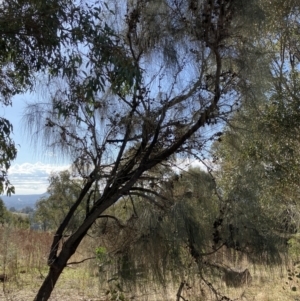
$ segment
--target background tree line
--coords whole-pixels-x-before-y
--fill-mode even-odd
[[[10,210],[14,208],[7,209],[2,199],[0,197],[0,223],[2,226],[7,226],[23,229],[29,229],[30,225],[30,219],[29,214],[33,212],[33,208],[28,207],[23,210],[19,211],[21,212],[16,212],[16,210]]]

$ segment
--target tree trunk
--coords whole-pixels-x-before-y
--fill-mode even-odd
[[[48,263],[50,266],[48,274],[40,288],[34,300],[35,301],[47,301],[49,298],[52,292],[59,277],[66,266],[68,261],[74,253],[89,229],[94,222],[101,213],[115,202],[120,197],[116,194],[113,198],[109,198],[93,211],[85,220],[77,230],[78,231],[74,232],[62,246],[61,250],[58,256],[52,256],[53,262]]]
[[[67,265],[68,261],[75,252],[78,246],[86,234],[89,228],[90,228],[91,222],[87,222],[82,224],[74,235],[70,237],[68,241],[64,243],[61,250],[59,254],[51,264],[49,270],[48,274],[40,288],[34,300],[35,301],[47,301],[49,298],[54,288],[56,283],[62,272]]]
[[[44,301],[48,300],[51,294],[58,279],[64,268],[65,267],[61,267],[60,269],[52,267],[50,267],[48,274],[40,288],[34,300],[35,301]]]
[[[54,288],[56,283],[62,272],[66,266],[68,261],[75,252],[78,246],[82,240],[86,233],[89,228],[90,227],[86,227],[85,231],[82,231],[79,235],[75,235],[74,239],[71,239],[71,241],[65,243],[62,247],[60,254],[58,255],[50,266],[48,274],[40,288],[34,300],[35,301],[47,301],[49,298]],[[81,229],[82,230],[83,226]]]

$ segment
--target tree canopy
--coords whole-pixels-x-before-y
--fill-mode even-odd
[[[71,178],[71,173],[67,171],[63,171],[57,174],[52,174],[49,178],[49,185],[46,196],[43,196],[36,204],[35,217],[35,221],[39,223],[44,231],[49,230],[53,230],[57,228],[63,220],[66,214],[76,200],[77,196],[80,192],[81,185],[80,181]],[[84,219],[86,214],[86,199],[84,201],[70,222],[65,234],[72,233]]]
[[[83,43],[85,38],[87,37],[85,31],[90,31],[89,22],[90,15],[87,15],[87,8],[76,4],[72,1],[64,0],[52,1],[44,1],[34,0],[24,1],[2,1],[0,8],[1,25],[0,34],[0,80],[1,84],[0,91],[0,103],[4,106],[11,106],[13,96],[29,91],[34,92],[41,77],[45,75],[52,78],[58,75],[67,73],[76,58],[72,58],[72,54],[67,48],[77,47],[79,43]],[[16,158],[17,152],[16,146],[11,138],[13,128],[9,120],[0,116],[0,192],[9,194],[14,193],[14,187],[10,184],[7,173],[12,161]]]
[[[17,81],[12,85],[15,90],[3,90],[3,104],[9,104],[10,96],[34,87],[37,74],[45,74],[47,79],[43,82],[47,98],[29,105],[24,117],[29,133],[35,137],[38,144],[66,156],[72,164],[72,176],[80,179],[78,191],[66,196],[70,205],[56,231],[48,259],[49,273],[34,300],[48,300],[57,280],[83,238],[114,204],[125,198],[138,199],[142,206],[149,206],[149,222],[152,206],[181,215],[185,213],[189,224],[181,225],[184,230],[183,241],[198,264],[200,255],[196,245],[207,238],[204,234],[193,241],[191,237],[203,226],[198,218],[190,213],[188,202],[179,202],[168,185],[175,185],[173,169],[181,161],[192,159],[205,161],[209,155],[208,151],[215,141],[225,142],[220,148],[216,147],[216,156],[221,158],[220,173],[215,190],[220,202],[218,210],[213,205],[211,211],[220,210],[220,216],[206,217],[213,225],[211,252],[222,245],[246,251],[252,246],[261,246],[257,254],[271,251],[269,241],[278,241],[279,236],[273,231],[265,231],[273,222],[272,206],[284,192],[271,188],[270,183],[276,183],[276,177],[282,178],[285,171],[297,167],[296,151],[298,94],[299,45],[299,1],[277,1],[203,0],[177,1],[173,0],[96,2],[76,5],[71,1],[33,1],[9,1],[2,3],[3,14],[15,20],[16,14],[22,14],[22,22],[5,23],[3,27],[11,35],[4,39],[2,72],[7,76],[6,83],[10,84],[10,77]],[[8,155],[4,157],[3,174],[6,181],[6,172],[16,153],[9,137],[11,128],[8,122],[4,134],[3,153]],[[295,193],[295,172],[287,172],[289,196]],[[85,205],[85,215],[73,225],[74,214]],[[234,138],[232,131],[244,126],[246,135],[240,130]],[[64,178],[53,178],[53,187]],[[211,184],[203,175],[202,179],[209,188]],[[241,225],[246,236],[237,233]],[[188,189],[183,192],[187,198],[192,192]],[[263,140],[261,130],[269,134]],[[244,208],[249,208],[250,214],[241,212]],[[161,214],[154,210],[157,221]],[[224,125],[226,134],[222,137]],[[235,151],[235,144],[241,152]],[[276,170],[273,174],[267,169]],[[13,77],[9,71],[11,65]]]
[[[298,228],[298,192],[299,188],[298,175],[299,170],[298,155],[298,139],[299,131],[297,126],[299,118],[298,114],[299,90],[299,70],[297,65],[299,52],[295,42],[295,31],[299,24],[291,14],[291,26],[277,33],[276,39],[267,40],[267,45],[278,51],[271,52],[270,74],[268,84],[260,95],[250,102],[245,102],[239,112],[235,113],[226,129],[221,143],[215,143],[215,155],[220,165],[220,184],[226,197],[234,199],[242,199],[247,200],[247,204],[254,200],[258,201],[260,207],[273,218],[287,212],[286,218],[292,221],[294,227]]]

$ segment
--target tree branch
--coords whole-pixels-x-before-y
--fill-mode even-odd
[[[110,218],[116,221],[120,228],[124,228],[126,226],[122,224],[119,219],[114,216],[110,215],[101,215],[97,218]]]
[[[94,259],[98,258],[96,256],[92,257],[91,257],[81,260],[82,261],[70,262],[67,264],[67,267],[71,267],[69,265],[79,264],[84,262],[88,260]]]

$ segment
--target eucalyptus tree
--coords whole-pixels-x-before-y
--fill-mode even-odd
[[[65,0],[44,1],[36,0],[2,0],[0,6],[0,91],[0,102],[2,106],[11,106],[13,96],[30,91],[34,91],[39,77],[46,73],[47,76],[53,76],[62,73],[67,72],[68,68],[66,61],[69,55],[62,50],[67,45],[76,45],[80,42],[82,42],[85,35],[84,30],[88,30],[88,20],[90,16],[86,17],[86,11],[81,5],[76,5],[73,1]],[[14,193],[14,187],[10,184],[7,173],[12,161],[16,158],[17,152],[16,146],[11,138],[11,134],[13,130],[12,124],[6,118],[0,117],[0,192]]]
[[[55,175],[55,173],[49,176],[49,186],[47,190],[47,195],[42,197],[36,204],[36,209],[34,215],[34,220],[43,226],[43,230],[55,230],[59,226],[63,219],[66,214],[75,201],[77,196],[80,191],[81,185],[80,181],[72,178],[69,171],[63,171]],[[75,214],[69,224],[69,227],[66,232],[72,233],[73,229],[76,229],[80,223],[84,220],[86,212],[86,202],[82,204],[76,215]]]
[[[159,165],[171,167],[180,159],[188,157],[199,157],[206,144],[220,137],[219,129],[242,99],[241,94],[250,96],[253,89],[257,92],[264,67],[268,71],[269,58],[260,41],[265,38],[263,29],[266,12],[260,1],[242,1],[226,0],[180,1],[146,0],[104,3],[102,8],[97,2],[89,7],[90,19],[83,47],[71,48],[67,67],[50,87],[48,103],[31,104],[25,116],[29,130],[41,143],[70,158],[76,176],[83,178],[83,184],[77,198],[55,233],[48,260],[49,272],[34,300],[47,300],[64,268],[86,234],[105,211],[125,196],[136,193],[147,202],[152,202],[155,197],[160,196],[155,203],[158,207],[163,208],[167,200],[161,196],[163,189],[163,174],[160,178],[153,172]],[[85,219],[66,240],[64,235],[73,216],[89,193],[93,201],[88,204]],[[255,22],[250,30],[245,21],[250,20],[249,11],[260,12],[253,15]]]

